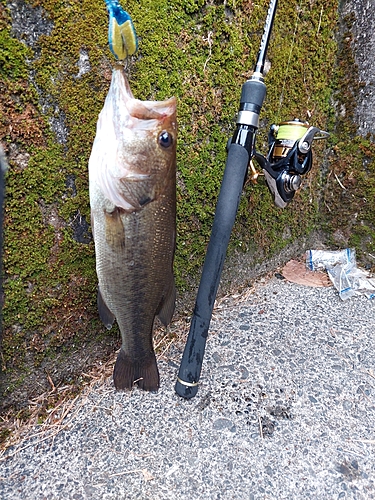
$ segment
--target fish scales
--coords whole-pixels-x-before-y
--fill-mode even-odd
[[[114,382],[117,389],[130,389],[137,380],[140,387],[146,390],[156,390],[159,386],[159,376],[152,341],[153,324],[156,315],[165,325],[170,322],[174,310],[175,292],[173,272],[176,226],[176,103],[174,98],[166,101],[139,101],[133,98],[122,68],[114,68],[110,90],[98,121],[97,132],[89,162],[91,214],[96,256],[96,268],[99,282],[98,303],[99,313],[105,325],[110,329],[115,318],[121,331],[122,345],[114,370]]]

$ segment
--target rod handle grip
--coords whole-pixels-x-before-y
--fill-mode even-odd
[[[175,389],[178,395],[189,400],[197,394],[199,381],[211,317],[223,267],[231,232],[233,227],[249,162],[249,155],[246,148],[236,143],[230,143],[228,155],[222,183],[219,195],[210,239],[203,268],[194,311],[187,340],[182,358]]]

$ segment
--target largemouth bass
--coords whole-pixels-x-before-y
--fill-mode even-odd
[[[134,98],[122,67],[118,66],[113,71],[110,88],[98,120],[96,134],[89,162],[89,181],[92,229],[95,243],[96,267],[99,285],[98,294],[98,308],[100,317],[107,328],[111,328],[116,318],[121,332],[122,344],[115,366],[113,375],[115,387],[120,390],[132,388],[136,381],[141,389],[153,391],[159,388],[159,375],[152,340],[154,319],[157,315],[165,326],[170,322],[174,311],[176,293],[172,266],[174,256],[176,228],[176,98],[163,101],[141,101]]]

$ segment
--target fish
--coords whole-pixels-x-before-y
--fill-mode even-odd
[[[116,319],[121,333],[122,343],[115,365],[113,375],[116,390],[131,390],[136,383],[142,389],[148,391],[158,391],[160,380],[153,344],[153,329],[156,316],[165,325],[169,324],[174,313],[176,293],[173,265],[176,241],[176,154],[177,134],[176,97],[161,101],[143,101],[134,98],[122,65],[116,65],[113,69],[110,87],[98,119],[95,138],[89,160],[89,187],[92,231],[94,240],[98,286],[97,304],[100,318],[109,330]]]

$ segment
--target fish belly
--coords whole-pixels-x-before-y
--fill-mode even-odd
[[[101,201],[96,209],[92,209],[96,258],[96,267],[99,284],[98,310],[105,323],[116,318],[121,332],[122,346],[114,369],[114,382],[117,389],[130,389],[136,381],[140,387],[146,390],[157,390],[159,386],[159,376],[152,341],[153,325],[156,314],[167,325],[170,321],[173,313],[175,298],[175,289],[173,273],[173,261],[175,242],[175,191],[172,186],[171,191],[139,210],[129,213],[115,207],[108,208],[108,202],[98,190],[94,198]]]

